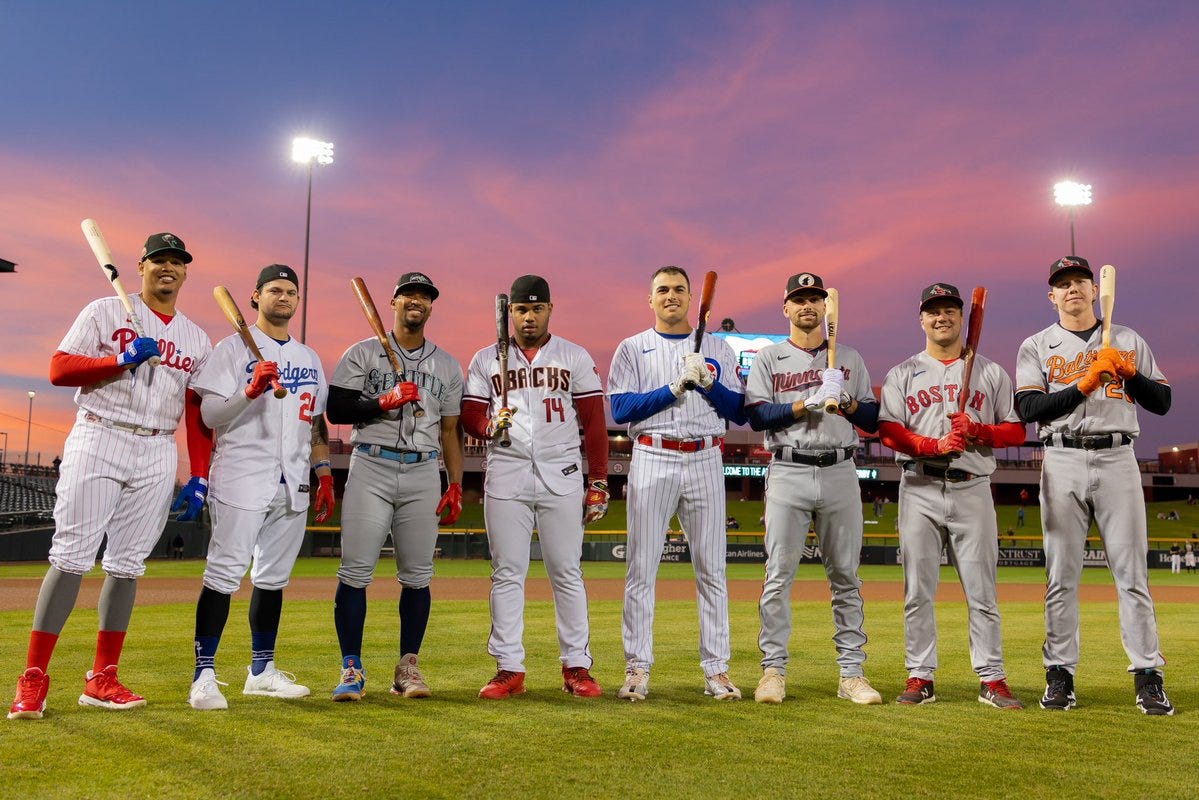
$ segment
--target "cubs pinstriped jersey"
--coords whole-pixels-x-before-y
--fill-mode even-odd
[[[1102,328],[1097,325],[1086,340],[1055,323],[1047,328],[1027,338],[1019,349],[1016,370],[1016,391],[1057,392],[1076,384],[1088,371],[1102,346]],[[1057,433],[1074,436],[1119,433],[1137,436],[1140,430],[1134,401],[1124,392],[1123,381],[1118,375],[1111,382],[1095,390],[1067,415],[1038,425],[1038,436],[1043,439]],[[1133,329],[1113,324],[1111,330],[1111,346],[1123,354],[1132,353],[1138,371],[1151,380],[1163,383],[1167,382],[1146,342]]]
[[[822,385],[821,373],[828,365],[826,347],[812,353],[788,340],[763,346],[754,357],[746,388],[746,405],[803,401],[815,395]],[[840,414],[830,414],[817,411],[805,414],[785,429],[767,431],[764,438],[766,449],[776,450],[786,445],[799,450],[825,450],[857,446],[859,440],[854,426]],[[839,344],[836,353],[837,368],[845,375],[847,392],[859,402],[876,402],[864,362],[856,350]]]
[[[509,407],[515,409],[510,430],[511,447],[502,447],[490,442],[486,462],[486,492],[492,496],[510,499],[525,482],[526,473],[531,469],[553,493],[560,495],[579,491],[582,479],[580,426],[574,404],[577,399],[604,395],[594,360],[580,345],[552,335],[529,362],[514,341],[510,346],[507,376]],[[464,399],[487,403],[490,417],[499,410],[502,387],[497,346],[491,345],[478,351],[469,364]]]
[[[679,375],[685,355],[694,351],[694,335],[680,336],[662,335],[652,328],[623,340],[614,355],[610,370],[608,391],[611,396],[627,393],[644,393],[669,384]],[[667,407],[648,417],[629,424],[630,437],[647,434],[687,440],[711,436],[723,436],[728,425],[708,400],[699,391],[687,391]],[[700,352],[715,380],[737,394],[743,394],[745,390],[737,371],[736,357],[728,343],[706,333],[702,338]]]
[[[413,382],[419,387],[419,404],[426,414],[418,418],[408,406],[388,412],[366,422],[355,424],[351,436],[352,443],[381,445],[398,449],[425,452],[441,449],[441,418],[460,416],[464,381],[461,364],[453,357],[428,340],[416,351],[407,351],[388,333],[403,371],[397,376],[381,344],[374,337],[352,344],[339,360],[330,382],[334,386],[360,392],[360,397],[374,399],[389,391],[399,382]]]
[[[111,421],[161,430],[174,430],[183,412],[185,392],[212,351],[212,345],[206,333],[178,311],[168,324],[147,307],[138,294],[132,294],[130,300],[144,327],[146,336],[157,341],[162,356],[151,381],[149,364],[141,365],[133,376],[127,370],[99,383],[81,387],[75,392],[75,401],[80,408]],[[57,348],[63,352],[95,358],[116,356],[138,336],[119,297],[108,297],[93,301],[82,310]]]
[[[899,423],[920,436],[939,438],[949,433],[952,426],[947,414],[958,412],[964,360],[957,359],[947,365],[925,352],[920,352],[890,370],[883,384],[879,420]],[[1020,421],[1015,409],[1011,378],[998,364],[978,355],[972,372],[970,394],[966,410],[972,420],[985,424]],[[991,448],[975,444],[955,459],[940,457],[919,460],[941,466],[950,466],[978,475],[991,475],[996,467],[996,461]],[[910,455],[896,452],[896,461],[900,464],[914,460]]]
[[[210,478],[210,495],[224,504],[248,510],[265,510],[276,496],[281,475],[287,486],[291,508],[296,512],[308,508],[312,420],[326,410],[327,386],[319,358],[313,350],[292,337],[283,345],[254,326],[248,327],[265,360],[278,363],[280,382],[287,391],[283,399],[276,399],[269,388],[228,425],[215,428],[215,449]],[[213,395],[228,399],[251,383],[256,360],[236,333],[220,341],[194,383],[202,397]]]

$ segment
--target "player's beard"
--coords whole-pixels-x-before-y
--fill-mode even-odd
[[[288,323],[294,316],[296,312],[296,307],[281,309],[276,305],[269,310],[263,309],[262,313],[265,320],[271,325],[281,327],[286,327]]]

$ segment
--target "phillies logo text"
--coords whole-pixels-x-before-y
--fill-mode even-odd
[[[926,408],[946,402],[957,404],[960,387],[955,384],[947,384],[942,386],[934,386],[919,390],[913,395],[908,395],[905,400],[909,413],[915,414],[922,408]],[[975,390],[968,403],[969,408],[981,412],[986,397],[980,390]]]
[[[192,373],[194,364],[192,357],[183,357],[173,341],[161,339],[157,342],[161,357],[161,365],[173,368],[186,373]],[[114,331],[112,338],[118,352],[124,351],[137,336],[136,332],[130,328],[120,328]]]
[[[507,375],[508,390],[530,388],[546,388],[552,391],[570,392],[571,371],[558,367],[550,366],[528,368],[524,367],[508,370]],[[500,374],[490,376],[494,393],[498,396],[503,392]]]

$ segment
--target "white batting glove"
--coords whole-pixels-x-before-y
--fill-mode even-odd
[[[708,389],[714,384],[714,377],[713,372],[709,368],[706,361],[702,355],[698,353],[688,353],[684,362],[687,367],[693,368],[698,378],[696,382],[700,388]]]
[[[827,397],[838,400],[845,389],[845,379],[844,374],[840,369],[830,368],[822,371],[821,375],[822,385],[822,393]]]
[[[700,382],[701,377],[696,370],[689,368],[684,364],[679,373],[669,385],[669,389],[676,398],[680,398],[687,390],[687,385],[696,385]]]

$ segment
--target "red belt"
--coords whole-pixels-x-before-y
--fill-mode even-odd
[[[647,446],[658,446],[664,449],[683,452],[696,452],[711,447],[721,447],[724,442],[724,437],[716,437],[693,440],[680,440],[661,438],[660,444],[656,445],[653,436],[642,434],[637,439],[638,443]]]

